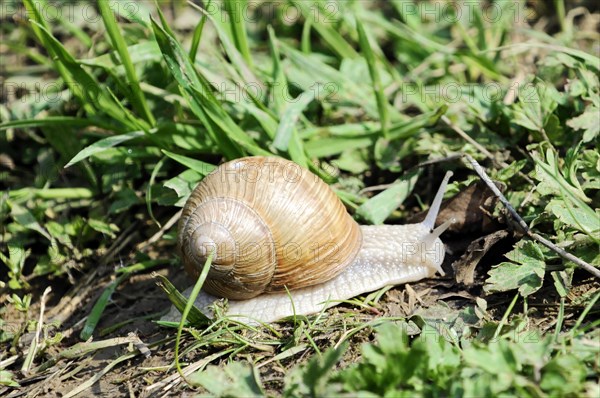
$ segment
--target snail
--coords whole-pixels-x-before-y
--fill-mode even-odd
[[[178,246],[185,270],[197,279],[211,251],[213,255],[210,271],[194,305],[211,317],[211,305],[221,297],[228,299],[227,314],[251,322],[273,322],[292,315],[306,315],[318,312],[339,302],[386,286],[415,281],[432,276],[437,272],[444,274],[441,265],[446,251],[439,237],[450,225],[451,219],[434,229],[435,220],[451,173],[446,175],[424,221],[418,224],[398,225],[359,225],[347,212],[341,201],[325,182],[308,170],[286,159],[256,156],[242,158],[222,164],[199,183],[185,204],[178,226]]]

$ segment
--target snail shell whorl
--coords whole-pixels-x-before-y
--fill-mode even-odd
[[[316,175],[292,162],[281,158],[247,157],[223,164],[200,182],[188,199],[179,222],[178,244],[186,271],[194,277],[198,276],[210,251],[216,250],[204,288],[210,294],[235,300],[251,298],[262,293],[296,289],[324,282],[338,275],[355,259],[362,244],[361,228],[348,214],[344,206],[332,190]]]

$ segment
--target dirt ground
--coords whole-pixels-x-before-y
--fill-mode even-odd
[[[147,356],[137,353],[117,364],[89,388],[77,395],[83,397],[89,396],[108,397],[119,396],[144,397],[189,396],[199,391],[182,382],[173,366],[175,329],[160,326],[155,322],[171,304],[150,273],[132,276],[115,291],[94,333],[94,341],[135,335],[150,349]],[[94,284],[66,290],[66,280],[58,280],[53,286],[53,292],[47,306],[45,322],[49,326],[47,330],[48,337],[62,335],[60,342],[48,348],[42,357],[35,361],[36,371],[16,375],[21,388],[0,387],[0,395],[8,397],[49,397],[64,396],[84,382],[98,375],[106,366],[133,349],[131,345],[115,345],[75,359],[60,358],[61,352],[81,341],[79,337],[85,317],[110,280],[109,276],[99,277],[93,270],[89,272],[96,277]],[[366,321],[385,316],[410,316],[416,314],[425,314],[430,317],[445,316],[473,304],[481,291],[481,277],[469,286],[456,283],[451,264],[456,261],[457,256],[448,256],[443,267],[450,272],[445,276],[393,288],[384,294],[377,308],[358,309],[349,305],[343,305],[329,310],[334,316],[349,311],[360,312],[360,319]],[[306,350],[295,356],[260,367],[261,378],[267,391],[276,394],[281,391],[284,375],[288,369],[308,359],[312,351]],[[539,329],[551,329],[555,323],[558,298],[552,295],[553,287],[549,287],[540,291],[528,305],[534,310],[529,313]],[[367,328],[350,338],[351,345],[341,365],[356,361],[360,355],[360,344],[373,339],[372,329]],[[512,298],[512,294],[488,297],[488,314],[499,320]],[[168,277],[178,289],[185,289],[191,281],[178,267],[164,267],[157,272]],[[195,349],[181,357],[183,363],[194,363],[219,353],[219,347],[212,346]],[[270,349],[265,351],[249,348],[234,356],[235,360],[263,361],[276,354],[277,350]],[[600,288],[599,283],[592,279],[579,282],[577,296]],[[331,346],[340,336],[321,334],[316,343],[321,349]],[[285,336],[293,337],[293,327],[288,323],[280,323],[274,327]],[[565,317],[567,323],[573,322],[581,308],[572,305]],[[21,350],[29,345],[35,333],[29,332],[18,342]],[[24,314],[15,312],[3,315],[5,319],[13,319],[17,325]],[[187,334],[182,341],[182,347],[189,347],[195,340]],[[130,320],[134,320],[113,331],[106,332],[105,328]],[[213,360],[212,364],[227,363],[227,355]],[[440,313],[439,299],[448,307],[447,314]],[[35,315],[40,309],[37,303],[31,310]],[[56,321],[66,316],[61,325],[56,328]],[[248,332],[248,338],[257,337]]]

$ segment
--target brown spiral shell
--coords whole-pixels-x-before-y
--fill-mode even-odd
[[[231,299],[248,299],[263,293],[282,291],[286,287],[291,290],[321,283],[335,277],[353,261],[361,247],[362,239],[360,226],[350,217],[342,203],[326,183],[309,171],[286,159],[256,156],[243,158],[222,164],[198,184],[185,204],[179,224],[178,244],[186,272],[197,278],[210,251],[215,250],[211,269],[203,288],[210,294]]]

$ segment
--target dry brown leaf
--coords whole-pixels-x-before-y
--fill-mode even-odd
[[[465,253],[456,262],[452,264],[454,270],[457,283],[463,284],[468,286],[474,284],[474,278],[475,268],[486,253],[499,241],[509,236],[509,232],[506,230],[499,230],[475,240],[469,245]]]

